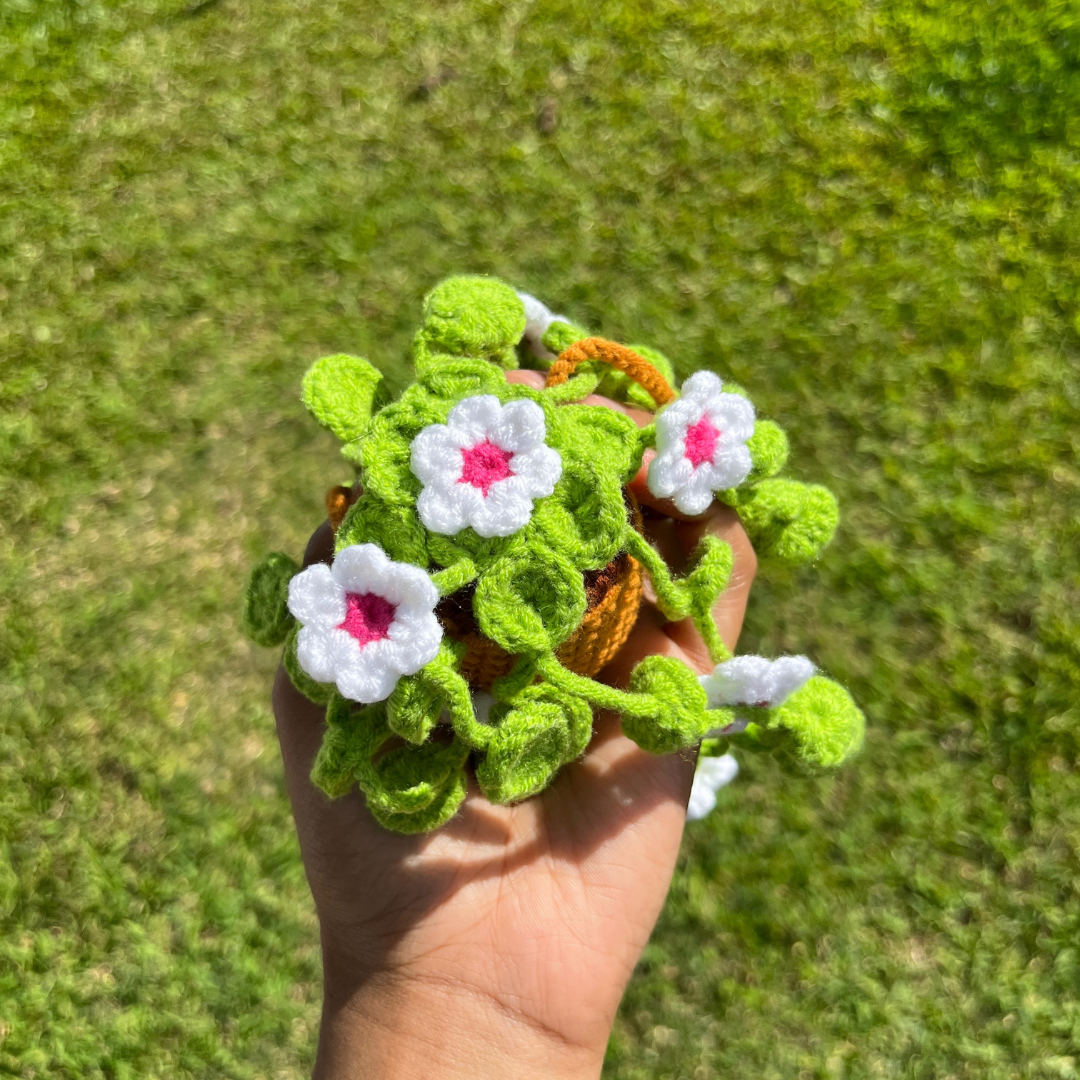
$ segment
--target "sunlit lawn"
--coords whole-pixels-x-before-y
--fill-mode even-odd
[[[22,1078],[302,1077],[312,1061],[320,995],[316,930],[288,813],[267,699],[274,657],[241,639],[235,611],[247,566],[269,549],[299,550],[345,466],[299,406],[299,374],[325,351],[366,354],[400,387],[422,293],[449,272],[495,272],[610,337],[656,344],[686,371],[703,363],[735,378],[792,436],[794,474],[831,484],[842,501],[844,525],[820,564],[794,574],[763,570],[742,646],[746,651],[805,651],[852,688],[871,721],[863,757],[829,779],[793,778],[751,757],[709,821],[690,828],[668,906],[626,999],[609,1050],[610,1078],[1076,1077],[1080,1072],[1077,728],[1080,478],[1080,224],[1080,11],[1057,1],[627,0],[605,4],[316,0],[6,0],[0,14],[0,1071]]]

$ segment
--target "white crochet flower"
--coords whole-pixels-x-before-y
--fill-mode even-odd
[[[708,756],[700,759],[696,770],[688,803],[686,817],[689,822],[703,819],[715,808],[718,791],[732,781],[739,772],[738,762],[730,753],[719,756]]]
[[[780,705],[795,691],[804,685],[815,672],[815,665],[805,656],[787,656],[772,660],[757,655],[742,655],[718,664],[710,675],[702,676],[699,680],[706,692],[710,708],[735,705],[774,706]]]
[[[749,474],[752,464],[750,453],[746,445],[754,430],[754,410],[750,402],[739,395],[723,392],[721,380],[711,372],[701,370],[683,384],[680,398],[658,415],[656,423],[656,456],[650,464],[647,483],[652,494],[660,498],[671,498],[681,513],[696,514],[704,512],[712,501],[713,493],[737,486]]]
[[[562,462],[559,453],[545,444],[546,431],[543,410],[533,401],[519,400],[503,405],[491,394],[464,399],[450,413],[446,424],[429,425],[416,436],[411,445],[411,469],[424,485],[416,504],[423,525],[434,532],[453,536],[469,525],[482,537],[509,536],[523,527],[531,517],[534,499],[550,495],[561,475]]]
[[[288,610],[303,624],[297,639],[297,658],[302,669],[319,683],[334,683],[345,698],[365,704],[381,701],[390,695],[401,676],[414,674],[437,655],[443,631],[433,611],[440,596],[426,572],[418,567],[390,560],[378,545],[367,543],[347,547],[336,555],[332,566],[316,563],[292,578],[289,584]]]

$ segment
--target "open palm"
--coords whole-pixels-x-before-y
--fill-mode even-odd
[[[274,707],[302,853],[321,925],[326,990],[316,1077],[597,1076],[618,1002],[663,904],[678,851],[695,764],[693,752],[654,757],[622,735],[616,716],[600,714],[586,755],[562,769],[547,791],[516,806],[492,806],[474,788],[453,820],[430,836],[403,836],[383,830],[370,816],[358,791],[331,802],[308,779],[323,733],[323,710],[299,694],[281,670],[274,689]],[[716,505],[699,519],[687,520],[649,495],[640,475],[633,485],[646,511],[646,531],[676,572],[705,531],[719,535],[732,544],[736,563],[730,587],[716,607],[717,624],[728,647],[735,647],[756,560],[734,512]],[[601,679],[623,686],[636,662],[651,653],[678,657],[702,673],[711,667],[703,644],[690,623],[666,623],[647,594],[636,627]],[[325,527],[312,538],[304,564],[329,558],[333,540]],[[532,373],[514,373],[508,377],[526,382]]]

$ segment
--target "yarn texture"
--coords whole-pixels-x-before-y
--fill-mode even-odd
[[[380,824],[403,833],[427,832],[450,820],[465,797],[470,768],[483,794],[494,803],[513,803],[539,792],[589,745],[595,709],[617,711],[627,735],[650,753],[670,753],[705,741],[703,773],[692,805],[695,816],[712,808],[717,788],[738,770],[723,747],[767,748],[780,740],[806,763],[832,766],[860,745],[865,720],[844,689],[818,673],[806,657],[732,657],[721,640],[711,613],[733,570],[732,548],[718,537],[705,536],[683,573],[675,576],[641,532],[640,515],[627,486],[652,448],[649,489],[691,515],[705,511],[715,494],[738,512],[761,555],[788,563],[813,560],[831,537],[839,517],[828,489],[781,478],[789,443],[776,423],[757,418],[747,395],[706,370],[696,373],[677,391],[672,363],[656,351],[595,338],[535,299],[494,278],[448,278],[429,293],[412,347],[416,381],[379,408],[379,372],[364,359],[341,354],[318,361],[302,380],[302,399],[315,418],[341,438],[343,455],[359,469],[358,486],[331,488],[326,505],[335,534],[334,562],[299,570],[288,556],[273,554],[255,568],[244,597],[244,628],[261,645],[284,645],[283,665],[300,692],[326,707],[326,730],[311,778],[331,798],[358,787]],[[693,620],[709,650],[715,670],[701,679],[678,659],[651,655],[637,664],[624,691],[594,679],[634,627],[646,574],[665,618]],[[643,429],[623,413],[582,402],[596,389],[657,414]],[[549,368],[544,388],[507,383],[502,373],[523,358]]]

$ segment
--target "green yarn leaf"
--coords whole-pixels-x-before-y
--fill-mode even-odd
[[[538,685],[525,688],[495,727],[485,756],[476,768],[477,780],[486,797],[492,802],[502,804],[518,801],[542,790],[549,784],[561,765],[578,757],[588,745],[592,732],[592,709],[582,699],[550,685]]]
[[[787,462],[789,453],[789,442],[786,434],[778,424],[769,420],[756,420],[754,431],[747,443],[753,465],[747,481],[755,482],[772,476],[779,472]]]
[[[320,749],[313,764],[311,775],[311,782],[331,798],[337,798],[347,793],[353,784],[371,773],[370,759],[391,734],[385,720],[385,707],[380,704],[359,709],[331,688],[326,716],[327,726]]]
[[[655,655],[644,658],[633,670],[628,688],[630,692],[652,696],[656,702],[655,714],[647,717],[624,715],[622,723],[624,733],[646,751],[656,754],[670,753],[696,744],[713,724],[707,710],[706,694],[693,671],[677,658]]]
[[[430,832],[440,827],[452,818],[466,797],[467,789],[467,777],[462,769],[451,773],[429,804],[422,810],[411,813],[398,813],[385,809],[379,804],[368,804],[373,817],[382,827],[400,834],[411,835]]]
[[[627,525],[627,515],[620,484],[616,478],[600,471],[586,461],[572,459],[564,463],[562,475],[552,496],[540,501],[527,528],[530,536],[565,555],[578,569],[599,569],[607,565],[622,548]]]
[[[311,678],[300,666],[297,656],[297,639],[301,626],[295,622],[287,635],[282,656],[282,664],[298,692],[317,704],[326,704],[336,691],[334,685],[320,683]]]
[[[794,565],[814,560],[833,537],[839,518],[838,506],[832,492],[820,485],[808,485],[788,479],[767,479],[743,493],[739,491],[736,506],[741,520],[759,556]]]
[[[335,540],[335,552],[350,546],[363,543],[377,543],[391,559],[425,567],[428,561],[427,534],[420,521],[413,506],[402,502],[388,503],[375,492],[366,490],[348,510],[338,530]]]
[[[542,343],[549,352],[559,355],[573,344],[590,336],[588,331],[565,321],[559,320],[552,323],[542,337]]]
[[[427,809],[433,804],[455,774],[459,772],[469,750],[460,740],[450,744],[427,742],[420,746],[400,746],[389,751],[374,764],[373,773],[362,786],[370,809],[384,814],[401,815],[412,815]]]
[[[419,675],[402,677],[386,702],[386,716],[390,729],[411,743],[420,745],[428,737],[438,720],[442,709],[442,696],[439,691]]]
[[[289,555],[280,552],[268,555],[252,570],[245,590],[242,616],[243,628],[248,637],[257,644],[268,647],[280,645],[285,639],[294,620],[287,606],[289,581],[301,568]]]
[[[588,604],[581,574],[565,556],[556,550],[549,550],[542,554],[532,551],[502,557],[479,577],[473,607],[481,632],[512,654],[549,652],[566,640],[581,622]]]
[[[791,731],[798,739],[800,755],[810,763],[830,767],[837,766],[859,749],[862,743],[865,729],[865,717],[845,688],[827,677],[815,675],[780,705],[768,711],[770,729],[779,726]]]
[[[320,359],[308,369],[302,380],[302,399],[305,406],[318,422],[347,443],[354,441],[366,430],[372,414],[372,407],[377,387],[382,378],[381,372],[365,359],[345,354],[338,354]]]
[[[455,404],[464,398],[484,394],[500,395],[507,383],[499,369],[487,361],[450,356],[438,356],[420,374],[420,385],[434,397],[450,404]]]
[[[639,438],[637,425],[626,415],[607,408],[590,405],[572,404],[558,410],[560,444],[567,452],[566,456],[590,463],[595,469],[609,475],[621,485],[632,479],[640,467],[643,448]]]
[[[425,346],[423,359],[417,355],[417,371],[439,363],[437,353],[472,357],[493,362],[506,369],[517,367],[516,345],[524,333],[526,318],[523,304],[512,287],[494,277],[462,275],[449,278],[435,286],[425,298],[423,306],[423,324],[419,336]]]

